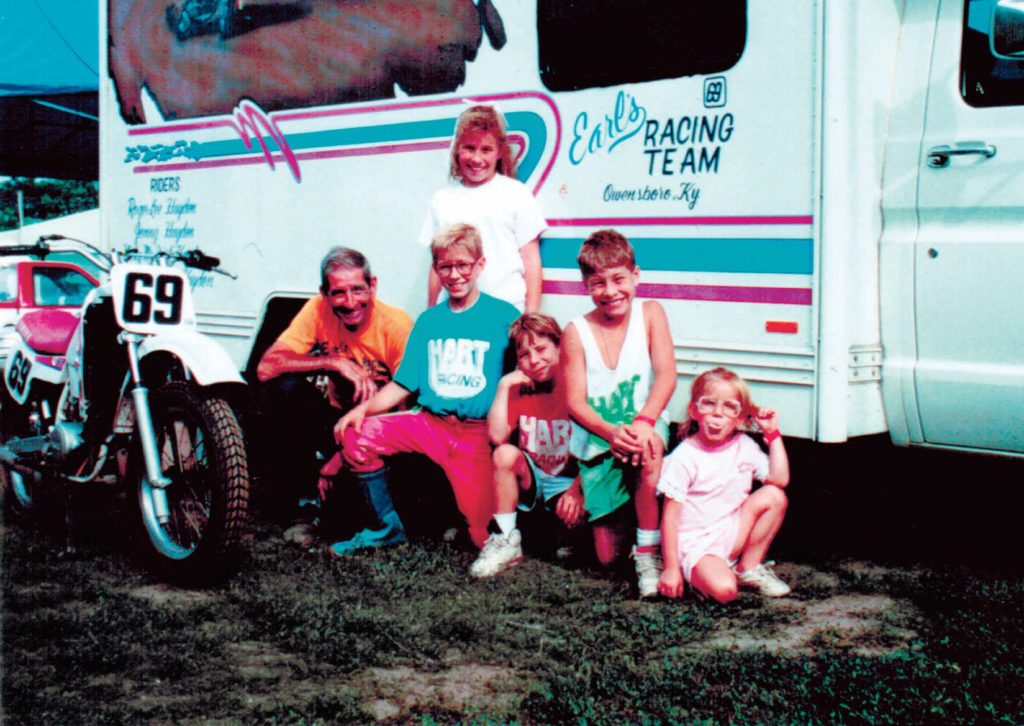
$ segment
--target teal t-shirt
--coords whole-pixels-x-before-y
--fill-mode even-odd
[[[482,293],[479,298],[468,310],[455,313],[445,301],[428,309],[417,318],[407,342],[404,357],[393,380],[418,396],[419,406],[438,415],[455,415],[464,419],[485,419],[494,398],[498,382],[504,372],[503,368],[510,324],[519,316],[518,310],[509,303]]]

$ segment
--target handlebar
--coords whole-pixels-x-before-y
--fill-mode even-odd
[[[43,260],[50,251],[49,246],[40,238],[34,245],[6,245],[0,246],[0,256],[23,256],[25,255],[37,257]]]
[[[23,255],[37,258],[43,261],[50,254],[56,251],[48,243],[53,241],[64,240],[78,244],[87,248],[107,262],[108,266],[112,263],[110,256],[93,245],[83,240],[59,234],[41,235],[33,245],[0,245],[0,256],[10,256]]]
[[[136,248],[126,248],[118,255],[126,259],[137,256],[153,258],[162,258],[178,261],[191,268],[222,274],[233,279],[237,279],[235,275],[219,268],[222,261],[217,257],[206,254],[197,248],[186,252],[172,253],[161,251],[150,254],[143,254]],[[65,240],[83,245],[107,261],[109,265],[114,264],[111,256],[85,241],[58,234],[42,235],[32,245],[0,245],[0,257],[20,255],[33,257],[43,260],[54,251],[48,243],[57,240]]]
[[[206,254],[197,248],[192,250],[178,253],[171,253],[164,251],[148,254],[142,254],[137,248],[130,248],[123,251],[121,255],[126,258],[130,258],[134,256],[149,257],[158,259],[162,258],[182,262],[185,266],[204,271],[215,272],[226,276],[232,279],[237,279],[237,276],[219,268],[221,262],[220,258]]]

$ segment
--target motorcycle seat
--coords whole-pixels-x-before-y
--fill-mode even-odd
[[[16,330],[28,346],[34,351],[41,354],[64,356],[71,338],[79,322],[78,317],[67,311],[58,309],[48,310],[44,309],[26,312],[17,323]]]

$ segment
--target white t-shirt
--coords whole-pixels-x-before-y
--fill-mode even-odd
[[[686,438],[664,461],[657,488],[658,492],[682,504],[679,526],[680,538],[703,534],[724,525],[751,492],[753,479],[763,481],[768,473],[768,457],[748,435],[738,434],[723,445],[711,448],[699,443],[695,437]]]
[[[547,229],[547,224],[534,197],[527,187],[519,181],[497,173],[488,183],[472,188],[455,180],[434,194],[418,241],[428,248],[435,233],[444,226],[455,223],[467,223],[477,227],[481,234],[486,264],[478,280],[478,286],[484,292],[513,304],[522,312],[525,306],[526,287],[522,260],[519,251],[520,247],[534,240]]]

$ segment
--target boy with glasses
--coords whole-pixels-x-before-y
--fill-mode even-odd
[[[448,295],[447,301],[424,311],[417,320],[407,342],[405,358],[392,380],[371,398],[359,404],[337,422],[334,431],[342,450],[322,469],[321,488],[326,490],[344,462],[357,476],[371,510],[377,513],[378,525],[357,533],[351,540],[334,543],[329,551],[340,557],[362,548],[405,542],[404,528],[392,504],[382,457],[402,452],[423,453],[441,466],[451,484],[459,510],[467,520],[470,538],[480,548],[488,537],[487,527],[493,510],[491,449],[485,420],[502,374],[510,324],[519,316],[516,307],[479,291],[476,282],[485,264],[479,232],[472,225],[456,224],[441,228],[431,244],[433,267]],[[382,415],[413,395],[421,410]]]

